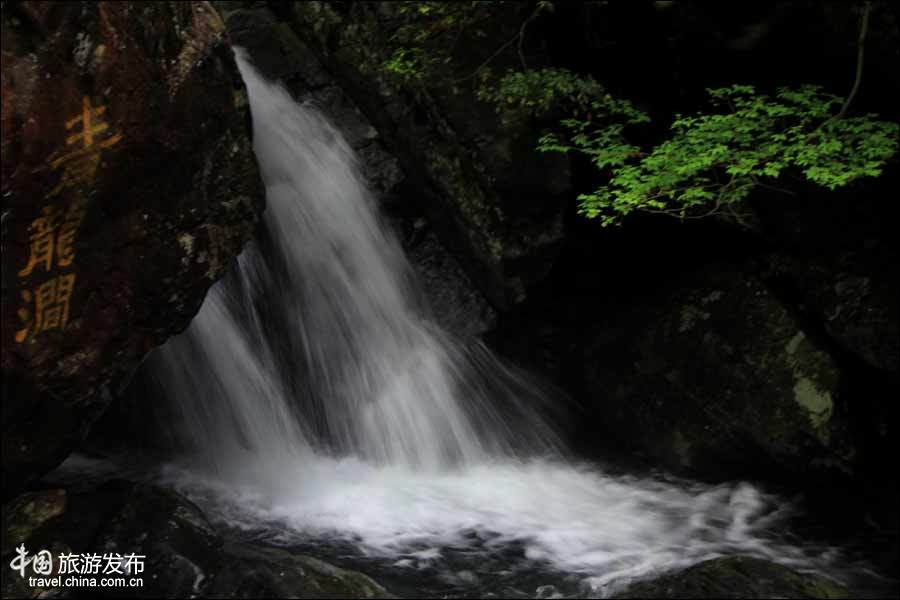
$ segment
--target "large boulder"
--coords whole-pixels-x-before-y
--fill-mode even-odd
[[[2,15],[2,252],[3,488],[6,495],[60,462],[115,397],[147,352],[187,326],[211,286],[251,236],[264,201],[251,147],[249,114],[245,93],[219,16],[207,2],[110,2],[88,3],[26,2],[4,4]]]
[[[17,556],[16,548],[23,547],[31,557],[46,549],[54,561],[48,578],[72,571],[60,563],[59,555],[138,556],[132,574],[142,580],[141,586],[79,588],[78,592],[103,597],[185,598],[190,597],[236,598],[259,597],[298,598],[366,598],[387,597],[387,591],[362,573],[348,571],[308,556],[236,540],[220,533],[195,504],[171,490],[114,479],[95,487],[81,485],[79,489],[57,488],[23,494],[3,506],[3,559],[7,565]],[[32,563],[25,568],[23,578],[17,572],[5,572],[3,580],[3,597],[66,596],[72,590],[51,585],[31,587],[27,578],[39,576]],[[87,580],[92,573],[83,571],[87,563],[81,563],[82,572]],[[103,561],[100,568],[105,569],[109,562]],[[99,580],[102,572],[91,575]]]
[[[614,598],[714,598],[718,599],[781,598],[840,599],[852,597],[845,586],[820,575],[800,573],[789,568],[766,560],[741,556],[735,556],[709,560],[679,572],[664,575],[654,579],[634,584]]]
[[[709,265],[679,279],[677,285],[607,314],[599,309],[596,322],[585,331],[583,378],[594,421],[608,435],[671,469],[713,476],[842,473],[851,472],[855,450],[848,428],[846,398],[842,396],[842,374],[833,356],[764,283],[748,271],[725,263]]]
[[[849,190],[844,190],[827,199],[818,197],[801,198],[789,203],[759,202],[756,210],[765,226],[770,242],[768,251],[760,259],[767,269],[766,276],[784,290],[810,318],[822,324],[822,329],[845,352],[854,357],[874,375],[897,383],[900,378],[900,282],[895,274],[900,250],[892,225],[898,216],[897,207],[883,199],[900,185],[900,175],[895,168],[889,168],[881,178]]]

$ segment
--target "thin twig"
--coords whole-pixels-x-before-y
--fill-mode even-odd
[[[476,68],[473,72],[466,76],[459,78],[453,80],[453,83],[457,83],[468,80],[477,75],[480,71],[503,51],[519,38],[520,33],[517,33],[516,35],[502,45],[492,54]]]
[[[807,136],[807,143],[825,127],[838,120],[844,117],[852,101],[855,97],[861,83],[864,60],[864,42],[867,32],[869,16],[871,9],[871,2],[867,1],[864,7],[858,39],[857,58],[856,70],[854,83],[848,96],[838,113],[832,116],[821,123]]]
[[[840,119],[845,115],[851,103],[857,94],[861,81],[863,71],[864,59],[864,43],[867,32],[872,3],[868,0],[864,5],[857,45],[857,52],[856,73],[854,83],[848,96],[835,118]]]
[[[530,22],[539,16],[542,10],[542,6],[540,2],[532,13],[522,24],[519,31],[517,49],[520,61],[524,70],[529,70],[526,59],[525,59],[523,47],[526,29]]]
[[[790,195],[796,195],[796,193],[790,190],[781,188],[771,185],[764,183],[754,176],[750,176],[755,185],[775,191]]]
[[[523,22],[515,36],[503,44],[474,70],[470,74],[463,77],[452,80],[452,83],[458,83],[470,79],[478,74],[481,70],[498,56],[502,52],[514,42],[518,42],[517,47],[517,52],[523,69],[528,70],[527,60],[525,60],[523,46],[527,27],[533,20],[539,16],[544,8],[539,4],[528,18]]]

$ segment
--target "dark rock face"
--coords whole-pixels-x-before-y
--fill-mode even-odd
[[[900,299],[896,296],[897,288],[849,269],[835,268],[821,264],[807,266],[804,273],[812,280],[807,283],[809,289],[814,291],[810,299],[820,313],[827,332],[844,347],[858,356],[872,367],[883,370],[896,377],[900,372],[900,334],[898,330]]]
[[[726,465],[737,472],[762,464],[797,473],[821,469],[849,470],[854,451],[847,434],[840,388],[841,373],[833,358],[815,342],[796,319],[760,280],[725,265],[708,265],[701,271],[681,280],[677,289],[662,292],[614,316],[616,323],[601,317],[592,325],[584,355],[586,387],[595,395],[599,418],[609,430],[622,432],[624,441],[672,469],[711,473]]]
[[[710,560],[680,572],[663,576],[653,580],[632,585],[624,592],[613,597],[620,598],[802,598],[831,599],[850,598],[847,588],[822,576],[802,574],[780,565],[759,559],[738,556]]]
[[[2,20],[2,256],[3,484],[6,495],[60,462],[112,400],[148,351],[187,326],[207,291],[252,234],[262,206],[262,195],[252,150],[246,97],[218,13],[206,2],[108,3],[29,2],[4,5]]]
[[[217,532],[197,506],[173,491],[125,481],[111,481],[97,488],[78,491],[55,489],[25,494],[3,506],[3,559],[8,563],[15,555],[15,548],[22,543],[33,554],[43,549],[50,550],[55,562],[60,553],[87,554],[98,553],[143,556],[140,588],[91,588],[89,593],[103,597],[202,597],[225,598],[267,597],[288,598],[367,598],[388,597],[385,590],[363,574],[344,570],[313,558],[279,549],[259,546],[225,538]],[[37,593],[58,594],[72,591],[56,589],[36,590],[15,573],[4,573],[3,597],[26,597]],[[26,577],[34,575],[30,565],[25,571]],[[54,563],[54,574],[59,571],[59,562]]]
[[[896,275],[896,267],[900,252],[891,226],[895,213],[881,195],[897,189],[898,173],[889,170],[874,190],[850,190],[836,196],[825,207],[810,200],[777,212],[771,206],[760,204],[760,212],[778,246],[763,257],[768,278],[784,289],[810,318],[822,324],[823,331],[843,350],[857,357],[870,368],[895,381],[900,377],[900,288]]]
[[[412,262],[420,284],[427,298],[431,317],[446,331],[451,332],[461,338],[472,338],[492,329],[495,324],[496,315],[494,310],[471,283],[460,264],[442,245],[432,230],[419,235],[415,234],[405,239],[407,254]]]

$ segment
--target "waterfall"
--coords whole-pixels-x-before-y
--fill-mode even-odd
[[[338,131],[312,106],[296,102],[281,85],[264,80],[240,51],[238,63],[249,93],[256,153],[266,189],[267,207],[259,238],[242,253],[228,276],[213,287],[189,329],[158,352],[153,365],[174,409],[186,457],[168,469],[168,479],[229,525],[268,531],[273,543],[295,544],[337,539],[361,548],[362,555],[385,558],[395,571],[445,561],[463,583],[478,580],[469,570],[489,570],[496,577],[548,568],[581,576],[596,588],[730,553],[753,554],[802,568],[811,566],[806,551],[773,540],[771,531],[783,526],[785,504],[747,484],[713,486],[607,474],[594,465],[574,464],[562,455],[559,441],[544,416],[541,392],[479,345],[459,343],[432,323],[400,245],[380,219],[353,153]]]
[[[236,269],[212,290],[187,333],[166,346],[158,359],[160,375],[180,413],[195,449],[219,470],[226,470],[240,457],[269,462],[314,451],[357,456],[379,464],[402,464],[430,469],[462,464],[475,464],[497,456],[554,454],[558,445],[552,430],[536,410],[542,396],[482,347],[461,345],[430,322],[410,267],[394,235],[380,219],[355,156],[339,132],[312,106],[297,103],[281,85],[265,81],[239,50],[237,60],[249,93],[254,125],[254,147],[266,190],[267,204],[261,237],[239,257]]]

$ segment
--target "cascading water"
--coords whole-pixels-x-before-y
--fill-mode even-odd
[[[357,455],[377,463],[431,468],[482,462],[490,457],[513,454],[517,445],[535,453],[554,453],[557,443],[551,430],[534,411],[538,396],[482,348],[464,349],[424,319],[408,264],[396,240],[380,222],[354,156],[340,134],[313,108],[296,104],[286,91],[263,80],[239,53],[239,63],[250,95],[254,121],[255,150],[266,187],[267,204],[263,239],[243,253],[227,281],[213,289],[188,333],[168,346],[159,359],[162,376],[191,433],[203,431],[196,448],[221,469],[228,469],[237,455],[247,454],[253,461],[276,461],[308,454],[311,449]]]
[[[317,540],[349,543],[401,570],[464,555],[485,566],[499,554],[532,566],[573,574],[600,587],[728,553],[755,554],[802,567],[811,565],[803,551],[770,540],[766,530],[783,515],[772,509],[774,500],[747,484],[713,487],[610,475],[563,460],[554,432],[541,415],[541,394],[480,347],[464,348],[429,322],[399,244],[380,222],[351,150],[338,132],[312,107],[296,103],[281,86],[266,82],[239,51],[238,62],[248,89],[254,125],[254,146],[268,194],[264,229],[256,243],[241,255],[234,271],[211,291],[187,333],[168,343],[156,359],[158,374],[179,413],[190,463],[168,471],[171,479],[235,525],[269,531],[273,542],[299,544]]]

